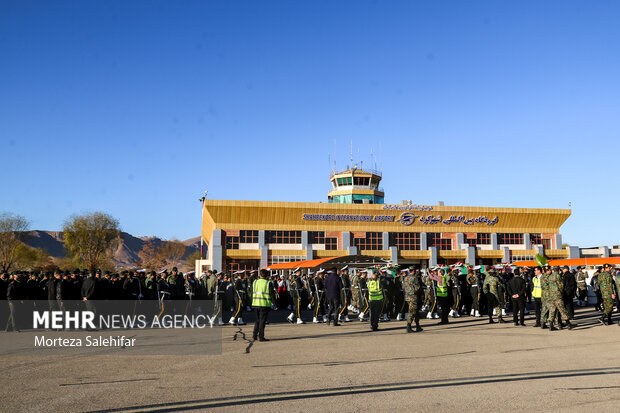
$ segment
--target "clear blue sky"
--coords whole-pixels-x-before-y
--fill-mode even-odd
[[[281,1],[0,1],[0,142],[2,164],[0,210],[21,214],[31,220],[33,229],[58,230],[70,214],[102,209],[119,219],[122,229],[133,234],[185,239],[200,234],[200,197],[205,189],[213,199],[325,201],[328,188],[328,152],[344,167],[353,139],[355,158],[369,164],[371,147],[383,169],[387,204],[410,198],[414,203],[455,205],[566,208],[571,201],[573,214],[562,228],[565,242],[580,246],[620,244],[618,165],[620,121],[620,3],[616,1]]]

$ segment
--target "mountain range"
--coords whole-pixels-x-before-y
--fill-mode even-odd
[[[133,266],[139,259],[138,253],[142,250],[144,243],[148,241],[155,241],[156,244],[166,241],[166,240],[153,236],[134,236],[126,232],[122,232],[119,244],[114,254],[114,260],[118,267]],[[63,232],[53,231],[31,230],[26,232],[23,240],[25,244],[31,247],[43,249],[54,258],[64,258],[66,255]],[[196,251],[200,251],[200,237],[196,237],[181,241],[187,247],[184,259]]]

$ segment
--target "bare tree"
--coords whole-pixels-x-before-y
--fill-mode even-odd
[[[28,230],[29,224],[28,220],[22,216],[9,213],[4,213],[0,215],[0,268],[4,271],[8,271],[15,265],[18,258],[19,249],[20,245],[23,245],[22,241],[23,233]]]
[[[120,236],[119,221],[108,214],[101,212],[93,212],[95,213],[82,215],[73,215],[64,223],[63,228],[65,247],[75,260],[80,263],[91,269],[107,266],[112,256],[113,250],[118,244],[120,240]]]
[[[159,249],[158,254],[162,259],[166,265],[172,267],[176,266],[176,267],[180,266],[182,259],[185,254],[186,250],[186,246],[182,242],[176,241],[164,241]]]

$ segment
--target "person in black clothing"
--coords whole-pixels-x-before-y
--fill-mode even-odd
[[[507,290],[512,302],[513,318],[515,326],[522,325],[520,326],[525,326],[524,317],[526,294],[526,285],[525,280],[521,277],[520,270],[516,269],[512,278],[508,281]]]
[[[328,302],[328,306],[327,323],[329,325],[332,318],[332,314],[334,314],[334,326],[339,326],[337,315],[340,308],[340,299],[341,291],[343,288],[343,284],[341,279],[336,273],[335,269],[331,269],[327,274],[324,285],[326,292]]]
[[[562,279],[564,285],[562,298],[570,320],[574,318],[574,307],[573,298],[575,294],[577,287],[576,278],[574,273],[570,272],[568,266],[564,266],[563,269]]]
[[[13,331],[18,332],[20,331],[17,324],[18,301],[23,300],[23,286],[21,280],[21,274],[17,273],[14,277],[14,279],[8,284],[6,296],[9,306],[10,311],[6,326],[5,331]]]
[[[81,295],[87,310],[96,313],[96,308],[94,300],[95,300],[97,292],[97,281],[95,277],[95,273],[91,272],[89,277],[83,282],[81,289]]]

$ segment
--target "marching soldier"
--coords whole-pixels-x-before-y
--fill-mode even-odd
[[[449,284],[449,288],[451,293],[452,301],[452,306],[450,311],[449,316],[456,318],[460,317],[459,308],[461,304],[460,289],[459,274],[459,270],[454,269],[451,273]]]
[[[404,319],[405,309],[407,302],[405,299],[404,288],[403,281],[404,283],[404,278],[410,270],[408,269],[403,269],[397,273],[394,279],[394,307],[397,314],[395,320],[400,321]]]
[[[242,277],[246,271],[242,270],[234,273],[235,277],[232,284],[233,288],[233,295],[234,305],[233,314],[229,320],[229,324],[234,325],[245,325],[245,323],[242,319],[243,309],[245,306],[245,294],[246,288],[245,281]]]
[[[474,269],[469,269],[467,277],[467,283],[471,297],[472,303],[472,307],[470,313],[471,316],[480,317],[479,307],[480,287],[480,282],[479,278]]]
[[[324,323],[327,322],[327,318],[325,310],[325,302],[326,300],[324,284],[324,269],[319,269],[316,274],[314,285],[314,297],[315,297],[313,305],[313,323],[320,323],[319,316],[322,316],[322,320]]]
[[[598,277],[598,282],[599,284],[603,307],[603,315],[601,318],[601,322],[605,325],[612,325],[612,320],[611,316],[613,308],[613,304],[615,297],[613,282],[613,279],[610,273],[611,266],[609,264],[605,264],[603,268]]]
[[[498,277],[494,269],[490,269],[486,271],[486,275],[483,287],[483,291],[487,298],[489,323],[495,323],[493,319],[493,311],[497,312],[499,324],[504,322],[500,308],[500,293],[503,294],[501,287],[502,281]]]
[[[435,270],[431,269],[427,274],[424,280],[425,280],[426,289],[425,294],[425,306],[428,312],[427,319],[435,319],[439,318],[437,311],[437,299],[435,281],[431,278],[431,274],[435,275]]]
[[[366,277],[368,273],[366,271],[362,271],[359,275],[359,282],[358,280],[359,285],[360,303],[360,311],[358,317],[361,322],[365,322],[365,315],[369,310],[369,298],[368,294],[367,281]]]
[[[287,321],[291,323],[295,323],[296,318],[296,324],[305,324],[301,318],[301,295],[302,283],[300,278],[301,274],[301,270],[298,268],[289,276],[290,288],[290,292],[292,300],[292,310],[291,314],[287,317]]]
[[[339,273],[343,286],[341,292],[341,305],[342,309],[338,315],[338,322],[342,321],[347,322],[351,321],[348,316],[349,307],[350,303],[350,286],[351,288],[350,280],[348,272],[348,266],[344,266]]]
[[[574,319],[574,312],[573,297],[575,296],[576,288],[576,279],[574,274],[570,272],[568,266],[564,266],[562,270],[561,277],[562,282],[563,286],[562,296],[564,305],[569,319]]]
[[[351,295],[352,299],[351,301],[352,309],[359,313],[361,309],[360,299],[359,276],[358,271],[353,270],[350,278],[351,286]]]
[[[587,286],[587,282],[588,274],[582,271],[581,267],[577,267],[576,283],[577,285],[577,305],[581,307],[587,306],[587,295],[588,291]]]
[[[417,332],[424,331],[420,325],[419,313],[420,301],[422,289],[422,285],[419,272],[411,273],[409,269],[404,270],[405,276],[403,282],[403,287],[405,296],[405,300],[408,304],[407,333],[412,333],[412,322],[415,322],[416,327],[415,331]]]

